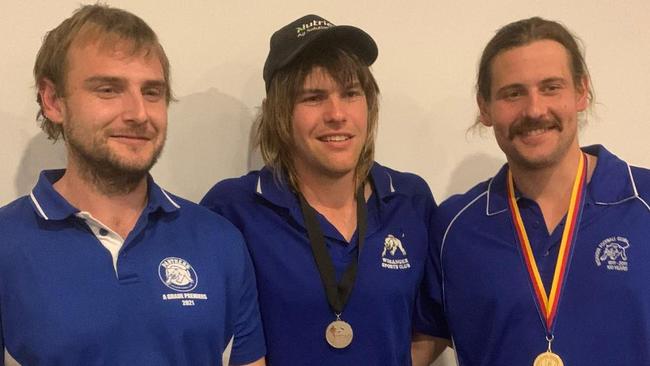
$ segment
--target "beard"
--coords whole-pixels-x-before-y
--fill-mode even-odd
[[[129,161],[125,158],[120,156],[108,146],[108,137],[112,130],[108,130],[100,137],[86,138],[80,137],[74,123],[64,124],[64,134],[70,157],[76,160],[80,175],[105,195],[118,195],[132,192],[146,177],[149,171],[157,161],[162,152],[166,135],[148,158],[137,161]],[[139,125],[124,131],[134,135],[144,134],[143,128]]]

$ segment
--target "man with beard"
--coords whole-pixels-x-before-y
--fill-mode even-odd
[[[268,352],[267,359],[273,365],[411,365],[410,350],[415,301],[423,275],[428,243],[427,223],[436,206],[427,184],[418,176],[389,169],[374,162],[374,147],[378,118],[378,87],[369,67],[376,59],[378,50],[374,40],[363,30],[350,26],[337,26],[316,15],[307,15],[288,24],[273,34],[263,73],[267,93],[259,116],[258,141],[266,166],[245,176],[220,182],[205,196],[202,203],[231,220],[245,236],[255,267]],[[422,344],[416,337],[414,357],[418,357]]]
[[[650,267],[646,264],[650,258],[650,170],[630,166],[600,145],[581,148],[578,142],[578,119],[591,102],[589,73],[575,38],[559,23],[535,17],[511,23],[500,29],[485,48],[479,65],[477,93],[481,124],[493,128],[497,142],[507,157],[507,163],[493,178],[442,204],[432,225],[437,233],[430,258],[428,302],[424,302],[417,328],[432,335],[452,337],[460,365],[650,365],[650,284]]]
[[[0,364],[73,365],[221,365],[221,356],[230,339],[234,337],[231,364],[263,365],[265,349],[252,267],[240,233],[227,221],[203,208],[168,193],[155,184],[148,172],[162,151],[167,127],[167,109],[171,96],[168,60],[153,30],[136,15],[102,5],[84,6],[46,35],[34,67],[42,127],[51,139],[63,138],[67,149],[67,169],[44,171],[31,193],[0,209],[0,348],[5,352]]]

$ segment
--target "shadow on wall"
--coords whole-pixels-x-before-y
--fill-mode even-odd
[[[22,196],[29,193],[37,181],[40,171],[46,169],[54,169],[65,168],[66,164],[66,151],[64,141],[60,140],[55,143],[48,139],[46,134],[41,131],[29,141],[26,148],[19,165],[15,181],[15,185],[17,196]]]
[[[487,154],[478,153],[470,155],[461,161],[452,172],[446,191],[446,197],[456,194],[465,192],[477,184],[494,176],[504,163],[504,160],[496,158]]]
[[[164,187],[174,193],[196,202],[217,182],[225,178],[242,176],[255,160],[250,151],[250,137],[254,117],[248,107],[239,100],[216,89],[211,88],[203,92],[191,94],[180,98],[178,102],[170,105],[168,135],[166,144],[161,160],[154,169],[153,175]]]
[[[398,93],[384,95],[381,100],[376,147],[376,153],[377,161],[399,171],[405,171],[415,173],[421,176],[431,185],[439,179],[437,173],[441,168],[443,163],[448,160],[447,152],[441,148],[449,137],[434,132],[438,118],[410,95]]]
[[[249,134],[248,154],[248,158],[247,165],[248,171],[261,169],[264,165],[263,159],[258,147],[256,145],[256,140],[257,130],[259,126],[259,121],[255,120],[251,127]]]

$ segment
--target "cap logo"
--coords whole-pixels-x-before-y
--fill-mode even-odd
[[[315,30],[324,29],[329,28],[335,25],[325,20],[314,20],[310,22],[303,24],[296,28],[297,34],[297,38],[304,37],[308,33]]]

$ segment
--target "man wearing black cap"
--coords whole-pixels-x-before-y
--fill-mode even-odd
[[[263,75],[267,93],[258,120],[257,140],[266,166],[245,176],[221,182],[211,189],[201,203],[231,220],[244,234],[255,265],[260,303],[268,349],[267,360],[272,365],[410,365],[411,324],[415,299],[419,291],[428,239],[427,224],[436,206],[428,186],[421,177],[392,170],[373,162],[374,144],[377,126],[379,89],[369,68],[379,53],[374,40],[362,30],[351,26],[336,26],[319,16],[307,15],[278,30],[272,37]]]

